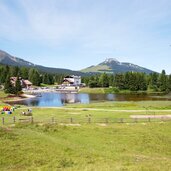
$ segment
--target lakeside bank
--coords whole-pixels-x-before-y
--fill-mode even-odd
[[[20,94],[19,96],[11,95],[12,96],[9,95],[5,97],[1,98],[1,100],[3,103],[16,102],[25,100],[35,98],[36,96],[35,95],[25,94]]]
[[[140,94],[156,95],[166,95],[170,93],[163,92],[157,91],[159,92],[147,90],[148,91],[136,91],[124,90],[120,90],[113,88],[93,88],[86,87],[79,89],[79,93],[84,93],[95,94],[99,94],[97,93],[102,94],[138,94],[142,95]]]

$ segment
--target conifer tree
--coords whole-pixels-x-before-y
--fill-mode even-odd
[[[34,84],[32,85],[40,86],[41,80],[41,78],[39,72],[35,69],[30,69],[29,72],[29,80]]]
[[[170,92],[171,90],[171,73],[168,78],[168,88]]]
[[[117,87],[121,90],[122,89],[124,89],[124,75],[122,74],[116,74],[115,76],[114,83],[115,87]]]
[[[4,89],[5,93],[15,94],[16,93],[14,85],[13,86],[10,79],[10,75],[9,74],[6,78],[5,84],[4,85]]]
[[[160,90],[161,91],[167,91],[168,87],[167,80],[168,82],[167,77],[165,71],[166,70],[162,70],[162,72],[159,77],[158,82]]]
[[[21,82],[18,76],[15,84],[16,95],[17,94],[19,94],[20,93],[22,89]]]
[[[24,79],[28,79],[29,75],[29,69],[25,67],[22,67],[20,71],[21,73],[21,77]]]
[[[104,73],[100,75],[99,80],[99,85],[102,87],[108,87],[109,85],[109,79],[107,74],[105,73]]]

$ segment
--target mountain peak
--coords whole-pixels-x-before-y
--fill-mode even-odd
[[[138,72],[149,73],[147,74],[154,72],[154,71],[148,69],[131,63],[125,62],[121,62],[119,61],[115,58],[106,58],[106,60],[104,62],[100,63],[97,65],[86,68],[80,71],[85,72],[89,72],[104,73],[102,72],[111,73],[115,73],[132,72]]]
[[[115,58],[105,58],[107,59],[103,62],[105,63],[109,63],[114,62],[119,63],[119,61]]]

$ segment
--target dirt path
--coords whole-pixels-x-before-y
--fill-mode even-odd
[[[171,112],[171,110],[157,110],[153,109],[155,110],[151,110],[145,111],[147,110],[143,110],[135,109],[137,110],[133,109],[134,110],[130,109],[131,110],[127,109],[128,110],[122,109],[107,109],[91,108],[73,108],[57,107],[23,107],[25,108],[21,108],[19,109],[24,109],[33,108],[31,109],[36,108],[40,108],[44,109],[42,108],[49,109],[47,108],[52,109],[67,110],[83,111],[105,111],[120,112],[160,112],[158,111],[165,112]]]
[[[171,115],[130,115],[130,118],[136,118],[140,119],[149,118],[158,118],[171,119]]]

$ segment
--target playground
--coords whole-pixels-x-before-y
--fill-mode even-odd
[[[1,114],[11,114],[15,111],[16,107],[14,107],[7,105],[9,106],[5,105],[7,106],[2,106],[1,109]]]

